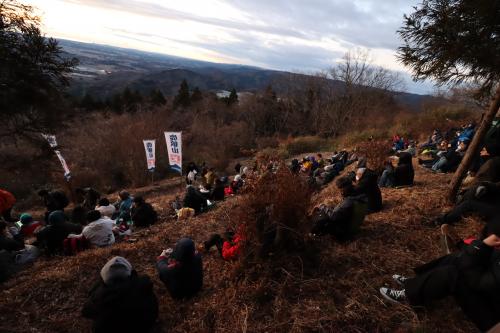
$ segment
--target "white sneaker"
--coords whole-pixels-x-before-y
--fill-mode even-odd
[[[397,290],[384,287],[381,287],[380,290],[381,295],[386,299],[394,303],[402,303],[406,301],[406,297],[405,290]]]

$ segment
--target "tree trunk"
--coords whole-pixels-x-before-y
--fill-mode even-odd
[[[462,181],[470,167],[476,154],[482,149],[482,143],[485,136],[490,127],[493,120],[497,113],[500,106],[500,83],[497,87],[495,95],[491,102],[488,110],[484,116],[480,125],[472,140],[471,144],[468,148],[464,157],[452,178],[450,188],[447,194],[447,198],[449,202],[454,203],[459,189],[462,183]]]

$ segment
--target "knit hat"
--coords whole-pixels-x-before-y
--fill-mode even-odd
[[[20,222],[24,225],[30,224],[33,220],[32,216],[28,213],[23,213],[20,217]]]
[[[119,256],[115,256],[105,264],[101,270],[100,275],[105,284],[111,284],[117,280],[122,280],[126,279],[130,277],[132,272],[132,266],[129,261],[124,258]]]
[[[66,219],[64,215],[63,211],[59,210],[55,211],[54,211],[49,215],[48,220],[49,225],[56,225],[64,223]]]
[[[183,238],[178,241],[172,254],[172,258],[173,258],[180,262],[185,262],[190,260],[194,257],[195,251],[195,245],[192,239],[188,238]]]

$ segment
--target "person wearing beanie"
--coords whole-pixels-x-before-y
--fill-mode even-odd
[[[500,219],[489,222],[484,232],[484,238],[471,241],[469,244],[464,244],[461,251],[444,256],[414,269],[416,276],[411,279],[401,275],[391,276],[400,286],[399,290],[385,287],[380,288],[380,292],[384,298],[392,302],[403,303],[408,303],[413,306],[427,306],[437,300],[449,296],[453,296],[468,318],[482,331],[487,331],[497,324],[500,317],[500,304],[498,300],[500,296],[500,236]]]
[[[189,298],[193,296],[201,290],[203,282],[203,268],[201,256],[195,249],[195,245],[192,239],[188,238],[182,238],[177,243],[173,252],[170,256],[168,250],[164,250],[157,259],[157,268],[160,280],[165,284],[172,298],[176,299]]]
[[[101,216],[101,213],[97,210],[92,210],[87,213],[87,218],[88,224],[83,228],[82,235],[89,242],[91,246],[98,247],[105,247],[114,244],[115,238],[113,232],[113,228],[115,225],[114,221],[105,216]]]
[[[20,230],[20,234],[25,238],[29,238],[34,236],[34,233],[36,229],[42,226],[43,225],[39,222],[34,221],[31,215],[27,213],[23,213],[20,217],[21,226]]]
[[[153,207],[143,199],[143,197],[138,196],[133,199],[133,204],[131,214],[133,225],[137,227],[149,227],[157,222],[157,214]]]
[[[110,203],[108,199],[106,198],[101,198],[98,203],[98,204],[95,208],[95,210],[98,210],[101,214],[103,216],[110,218],[115,214],[116,208],[112,205]]]
[[[153,289],[153,285],[150,279],[147,275],[139,276],[130,263],[125,258],[117,256],[111,259],[101,268],[99,280],[90,291],[89,296],[82,309],[82,313],[83,317],[93,320],[93,332],[120,333],[150,332],[153,328],[158,316],[158,301]]]
[[[57,210],[49,214],[48,219],[48,225],[35,232],[35,235],[37,239],[36,244],[38,246],[45,249],[47,254],[50,255],[61,253],[63,249],[63,243],[69,234],[80,234],[82,230],[82,226],[67,222],[63,211]]]

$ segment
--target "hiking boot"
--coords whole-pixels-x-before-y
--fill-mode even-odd
[[[394,303],[401,303],[406,302],[407,298],[406,297],[405,290],[400,290],[392,289],[384,287],[381,287],[380,290],[381,295],[386,299]]]
[[[396,275],[392,275],[392,279],[398,284],[403,287],[404,287],[404,282],[409,279],[408,278],[402,275],[394,274]]]

